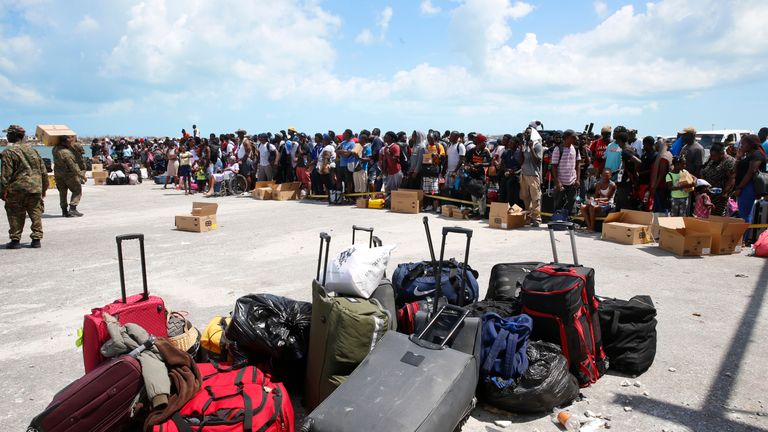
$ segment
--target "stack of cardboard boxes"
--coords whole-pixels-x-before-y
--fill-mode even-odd
[[[423,198],[423,190],[399,189],[400,190],[393,191],[390,196],[390,207],[391,211],[400,213],[417,214],[421,212],[421,205]]]
[[[218,204],[214,203],[193,202],[193,207],[190,215],[177,215],[175,218],[175,225],[177,229],[181,231],[200,232],[205,232],[217,229],[217,212]]]
[[[747,230],[749,225],[742,219],[712,216],[708,219],[700,219],[689,217],[655,217],[652,213],[626,210],[608,214],[603,225],[602,239],[629,245],[652,243],[656,239],[660,248],[681,256],[695,256],[740,253],[743,234]]]
[[[507,203],[495,202],[491,204],[489,219],[489,225],[491,228],[502,229],[513,229],[525,226],[527,214],[523,209],[516,205],[511,206]]]
[[[108,173],[103,169],[103,164],[92,164],[92,175],[95,185],[105,185]]]
[[[296,200],[300,198],[301,182],[296,182],[277,184],[273,181],[264,181],[260,182],[256,182],[255,186],[252,192],[252,198],[260,200],[275,200],[279,201]]]
[[[60,138],[66,136],[76,137],[76,133],[68,127],[64,125],[38,125],[36,129],[36,136],[45,146],[56,146],[59,142]]]

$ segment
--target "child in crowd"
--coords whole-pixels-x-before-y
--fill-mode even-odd
[[[694,214],[695,217],[704,219],[708,219],[714,206],[709,194],[711,185],[705,180],[701,179],[696,179],[696,186],[694,192],[695,197]]]
[[[207,178],[205,170],[202,164],[196,164],[195,179],[197,186],[197,192],[204,192],[205,185]]]
[[[686,164],[684,159],[677,157],[673,159],[673,167],[666,177],[668,188],[671,192],[671,210],[670,215],[674,217],[677,216],[683,217],[688,215],[690,193],[695,184],[695,179],[691,174],[686,171]]]

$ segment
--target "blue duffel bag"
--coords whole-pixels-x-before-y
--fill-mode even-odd
[[[528,368],[528,359],[526,351],[533,324],[532,318],[525,314],[504,318],[495,313],[486,313],[482,319],[482,340],[480,378],[490,378],[502,381],[510,380],[512,382],[524,374]]]
[[[406,263],[398,265],[393,275],[392,280],[398,307],[402,307],[404,304],[421,300],[433,296],[436,289],[436,280],[432,263],[426,262]],[[462,282],[462,272],[465,267],[463,263],[459,263],[454,259],[443,261],[441,272],[441,289],[443,296],[447,298],[449,304],[457,305],[464,305],[475,303],[479,298],[478,272],[467,266],[464,299],[463,304],[459,304],[459,294]]]

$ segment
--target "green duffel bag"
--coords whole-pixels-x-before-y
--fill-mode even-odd
[[[321,283],[316,279],[313,283],[312,313],[304,404],[308,410],[314,409],[346,379],[365,358],[388,329],[393,318],[378,300],[347,297],[337,297],[329,296]],[[328,250],[329,236],[321,234],[321,256],[323,239],[326,241],[326,255]]]

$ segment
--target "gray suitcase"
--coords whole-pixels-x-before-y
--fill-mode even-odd
[[[441,309],[421,335],[408,335],[388,331],[373,350],[340,387],[307,416],[301,430],[305,432],[400,432],[407,431],[430,432],[448,432],[459,429],[475,405],[475,392],[479,377],[479,365],[481,334],[481,321],[477,318],[463,318],[452,338],[447,336],[441,345],[425,340],[425,335],[441,321],[445,309]],[[445,236],[450,232],[467,234],[467,251],[472,231],[460,228],[443,228],[443,250],[445,245]],[[438,284],[436,296],[442,295]],[[447,308],[464,309],[453,306]]]

